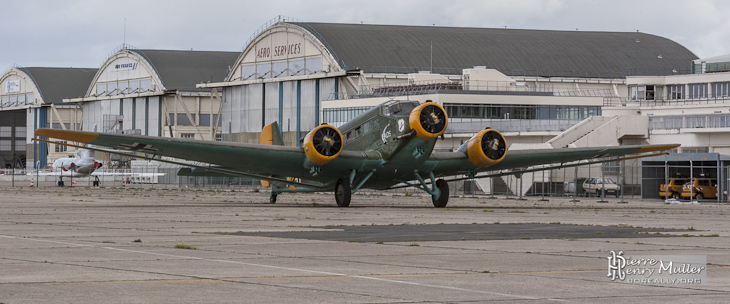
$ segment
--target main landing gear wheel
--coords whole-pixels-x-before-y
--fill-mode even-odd
[[[276,203],[277,198],[277,194],[276,194],[273,192],[271,192],[270,197],[270,203],[274,204],[275,203]]]
[[[335,197],[338,207],[348,207],[350,203],[351,199],[351,188],[349,183],[347,180],[339,179],[336,184],[335,189]]]
[[[438,198],[434,196],[432,196],[432,200],[434,207],[438,208],[442,208],[446,206],[448,202],[449,196],[449,188],[448,184],[445,180],[441,179],[440,179],[436,181],[435,185],[439,190],[440,194]]]

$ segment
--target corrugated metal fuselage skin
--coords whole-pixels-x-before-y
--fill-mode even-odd
[[[436,139],[423,139],[411,134],[412,129],[409,124],[410,110],[419,104],[414,102],[399,102],[406,109],[396,114],[389,114],[387,108],[388,104],[381,105],[373,108],[338,128],[345,138],[345,151],[359,151],[368,155],[368,159],[380,160],[377,166],[365,166],[361,169],[351,168],[358,171],[358,175],[364,175],[375,169],[375,174],[362,186],[369,188],[384,189],[403,181],[414,180],[414,171],[418,171],[429,158],[436,143]],[[428,178],[428,172],[419,172],[424,178]]]

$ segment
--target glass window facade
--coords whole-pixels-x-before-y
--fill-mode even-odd
[[[445,109],[449,118],[467,118],[490,119],[532,119],[555,120],[581,120],[593,116],[601,116],[601,106],[576,106],[554,105],[486,105],[464,104],[445,104]]]
[[[152,91],[151,79],[134,79],[130,80],[125,80],[116,82],[100,83],[96,83],[96,96],[106,96],[128,94],[140,93],[145,92]]]
[[[189,119],[186,113],[177,113],[177,116],[173,113],[169,113],[170,122],[174,125],[186,126],[190,126],[194,125],[194,120],[192,123]],[[192,119],[195,120],[196,118],[196,114],[191,114]],[[177,118],[176,120],[174,119]]]
[[[250,64],[242,65],[240,79],[245,80],[268,78],[273,78],[291,76],[299,76],[319,73],[322,72],[322,57],[317,56],[303,59],[297,59],[284,61],[257,63],[259,64]]]
[[[712,83],[712,91],[713,97],[730,97],[730,82],[715,82],[717,83]]]
[[[671,85],[667,86],[667,93],[668,99],[672,100],[676,100],[685,99],[685,85]]]
[[[348,107],[346,108],[331,108],[323,109],[323,122],[327,123],[331,125],[338,126],[347,122],[362,114],[371,108],[369,107]]]
[[[707,83],[694,83],[688,85],[689,89],[689,99],[706,99],[707,97],[708,86]]]

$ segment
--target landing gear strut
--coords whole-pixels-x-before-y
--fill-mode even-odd
[[[98,187],[100,185],[100,181],[98,177],[99,176],[94,176],[95,180],[92,183],[92,184],[94,187]]]
[[[448,202],[449,196],[449,189],[448,182],[442,179],[436,180],[433,172],[429,172],[429,176],[431,181],[432,188],[429,188],[427,184],[418,172],[414,172],[414,175],[421,185],[412,185],[431,194],[434,207],[438,208],[442,208],[446,206]]]

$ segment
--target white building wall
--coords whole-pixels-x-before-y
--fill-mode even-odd
[[[301,120],[300,127],[303,134],[314,129],[316,127],[315,120],[318,109],[315,109],[315,98],[316,80],[301,80]]]
[[[324,78],[320,79],[320,109],[322,106],[323,101],[328,100],[334,99],[335,88],[336,78]]]
[[[133,110],[132,99],[130,98],[126,98],[122,100],[122,111],[124,116],[122,128],[124,130],[128,130],[132,129],[132,123],[133,115],[132,117]]]
[[[244,126],[243,132],[259,132],[262,128],[262,113],[263,109],[262,104],[262,84],[252,84],[244,87],[243,105],[242,118]]]
[[[269,124],[275,121],[279,121],[279,111],[280,113],[279,104],[279,82],[272,83],[265,83],[265,119],[264,124]]]
[[[147,126],[146,107],[146,102],[144,97],[140,98],[135,98],[133,103],[134,105],[134,111],[135,115],[134,120],[135,120],[134,129],[140,129],[142,135],[148,134]]]
[[[149,110],[148,123],[149,128],[147,131],[147,135],[152,136],[161,136],[160,112],[160,98],[157,96],[149,97],[149,105],[148,112]]]

